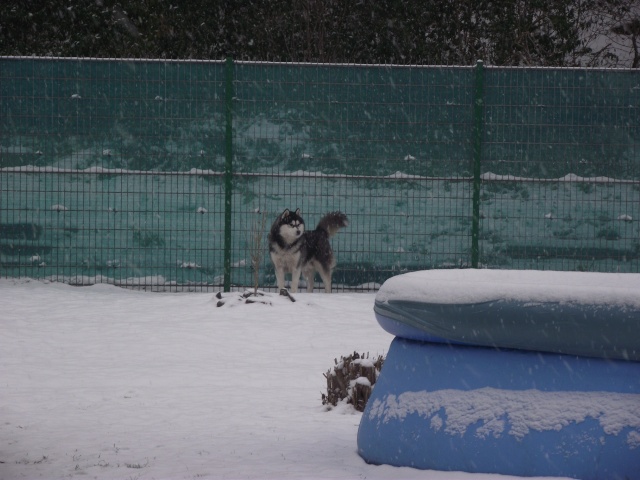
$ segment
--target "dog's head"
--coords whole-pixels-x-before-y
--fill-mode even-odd
[[[292,243],[302,236],[305,230],[305,224],[303,219],[300,214],[300,210],[299,208],[292,212],[288,209],[285,209],[278,219],[278,225],[279,233],[287,243]]]

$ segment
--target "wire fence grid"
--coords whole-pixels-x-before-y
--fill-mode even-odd
[[[504,68],[482,66],[442,67],[256,63],[227,61],[116,60],[1,57],[0,62],[0,276],[48,279],[82,285],[104,282],[153,290],[210,290],[254,286],[269,290],[276,286],[265,237],[272,221],[286,208],[300,208],[309,229],[327,212],[339,209],[348,215],[350,224],[331,240],[338,262],[334,275],[333,291],[374,289],[388,277],[408,271],[437,268],[492,268],[640,272],[640,75],[635,70]]]

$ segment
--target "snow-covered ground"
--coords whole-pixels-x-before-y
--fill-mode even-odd
[[[327,390],[323,374],[334,364],[334,358],[354,352],[385,354],[392,338],[376,324],[373,313],[374,294],[298,294],[295,304],[283,297],[274,297],[271,305],[230,302],[219,308],[212,293],[152,293],[128,290],[104,284],[82,287],[37,281],[0,279],[0,479],[68,478],[129,479],[325,479],[416,479],[435,480],[509,478],[505,476],[426,471],[366,464],[357,454],[356,435],[361,415],[345,405],[328,411],[321,404],[321,393]]]

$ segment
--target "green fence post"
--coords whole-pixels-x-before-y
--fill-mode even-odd
[[[480,196],[481,182],[481,154],[483,125],[484,89],[484,79],[483,62],[478,59],[475,69],[474,103],[473,114],[474,118],[473,135],[473,171],[472,226],[471,268],[478,268],[480,252],[479,247]]]
[[[233,90],[234,70],[234,65],[233,60],[230,56],[226,61],[225,76],[225,121],[226,125],[225,138],[225,188],[224,221],[224,281],[223,288],[225,292],[229,292],[231,284],[231,247],[232,241],[231,232],[232,210],[233,178],[233,102],[234,94]]]

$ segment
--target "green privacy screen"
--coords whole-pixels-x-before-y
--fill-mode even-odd
[[[632,70],[535,69],[482,67],[414,67],[181,61],[0,58],[0,276],[42,278],[78,284],[105,282],[151,289],[215,289],[254,286],[266,289],[276,285],[265,236],[273,219],[286,208],[301,208],[309,229],[328,211],[342,210],[351,223],[332,240],[338,263],[334,276],[334,290],[374,288],[392,275],[419,269],[466,267],[640,272],[640,73]]]

